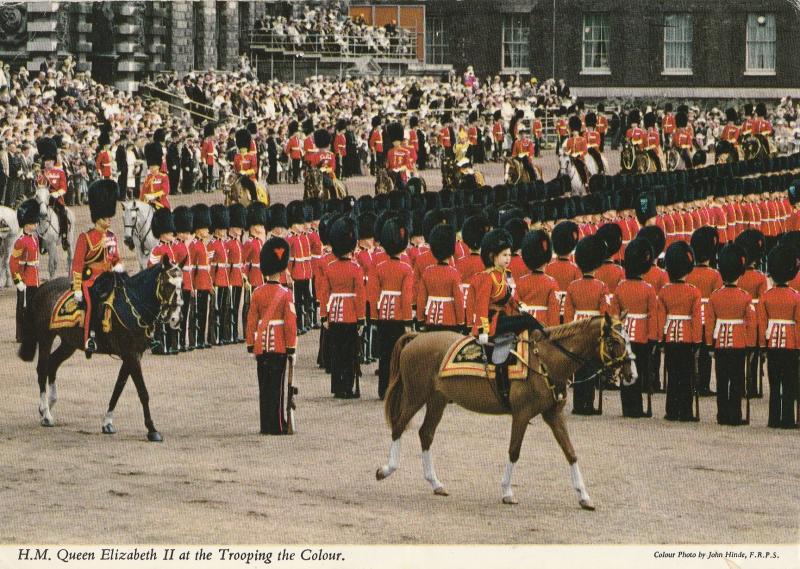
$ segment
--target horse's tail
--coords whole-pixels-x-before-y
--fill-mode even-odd
[[[32,362],[36,354],[38,342],[37,342],[35,318],[22,318],[22,341],[18,350],[18,357],[25,362]],[[32,299],[28,299],[29,303]]]
[[[385,395],[385,416],[390,428],[394,428],[395,423],[399,418],[402,406],[403,386],[400,371],[400,355],[405,346],[419,335],[417,332],[409,332],[400,337],[396,342],[392,352],[390,363],[389,378],[389,383],[387,391]]]

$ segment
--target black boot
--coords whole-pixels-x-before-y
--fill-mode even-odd
[[[495,370],[498,398],[499,396],[501,403],[505,409],[510,409],[510,401],[509,397],[510,393],[510,382],[508,376],[508,363],[496,365]]]

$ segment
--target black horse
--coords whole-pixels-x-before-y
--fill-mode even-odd
[[[109,273],[100,276],[93,287],[94,311],[105,311],[99,299],[107,298],[111,305],[110,332],[97,334],[98,353],[120,356],[122,363],[101,431],[114,435],[113,412],[130,375],[133,379],[143,409],[148,441],[157,442],[164,440],[153,424],[149,408],[149,398],[141,368],[141,358],[144,351],[150,347],[150,340],[155,327],[165,323],[174,329],[179,328],[182,299],[180,292],[182,280],[182,267],[172,263],[164,256],[162,262],[131,277],[125,274]],[[50,330],[50,321],[55,307],[64,292],[70,290],[70,281],[66,278],[59,278],[48,282],[39,289],[31,301],[28,315],[23,326],[23,339],[18,354],[23,361],[33,361],[38,347],[37,375],[40,392],[39,411],[42,425],[48,427],[55,426],[50,410],[57,400],[55,381],[59,366],[77,350],[84,350],[82,326]],[[51,354],[51,349],[56,337],[60,337],[60,345]],[[49,399],[46,392],[48,382],[50,387]]]

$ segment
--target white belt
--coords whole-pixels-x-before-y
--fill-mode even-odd
[[[634,313],[630,313],[626,315],[626,319],[635,320],[643,320],[648,318],[650,316],[647,314]]]
[[[36,261],[20,261],[20,265],[29,266],[35,266],[39,264],[39,260],[34,260]]]
[[[713,336],[714,339],[717,339],[720,330],[723,326],[728,325],[740,325],[746,322],[742,319],[717,319],[715,325]]]
[[[377,308],[380,309],[382,305],[385,298],[388,297],[397,297],[401,296],[401,291],[395,291],[385,290],[381,292],[377,304]]]
[[[194,266],[195,269],[200,270],[209,270],[211,266],[207,265],[197,265],[199,266]]]
[[[291,260],[294,262],[306,262],[311,260],[313,258],[311,257],[303,257],[299,258],[295,258]]]
[[[669,324],[672,321],[688,321],[692,320],[692,316],[688,315],[667,315],[664,330],[665,334],[668,330]]]
[[[540,305],[523,305],[520,309],[522,313],[527,313],[543,311],[547,311],[549,307]]]
[[[755,298],[751,300],[752,305],[753,304],[757,304],[759,303],[759,299],[757,298]]]
[[[185,272],[191,272],[193,268],[194,267],[189,266],[185,266],[181,269]]]
[[[229,265],[225,263],[215,263],[211,265],[218,269],[221,268],[227,268],[231,265]]]
[[[267,325],[270,326],[277,326],[284,325],[285,321],[281,319],[282,320],[272,320],[268,321]]]
[[[774,330],[775,326],[795,326],[796,322],[792,320],[782,319],[769,319],[766,331],[766,337],[769,338]]]
[[[600,311],[596,310],[577,310],[574,314],[576,320],[579,317],[589,317],[600,316]]]
[[[353,298],[356,296],[355,293],[332,293],[329,298],[326,309],[329,311],[334,300],[344,298]]]
[[[435,303],[439,303],[454,302],[454,298],[452,297],[433,296],[429,296],[426,302],[425,311],[426,316],[431,305]]]
[[[239,269],[243,266],[242,263],[237,263],[229,265],[230,268]]]

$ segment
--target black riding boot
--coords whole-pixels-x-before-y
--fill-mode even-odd
[[[504,408],[510,409],[510,402],[509,398],[510,392],[510,383],[508,375],[508,362],[502,364],[496,365],[495,372],[498,396]]]

